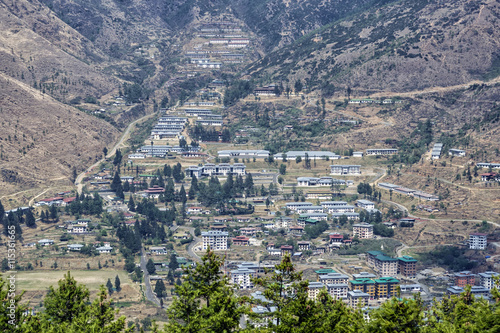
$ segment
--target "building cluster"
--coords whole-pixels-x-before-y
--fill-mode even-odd
[[[246,167],[244,163],[233,163],[235,164],[224,163],[216,164],[208,163],[202,166],[191,166],[185,169],[186,176],[190,177],[194,176],[198,178],[206,176],[227,176],[230,174],[238,176],[244,176],[246,173]]]
[[[435,195],[431,194],[425,192],[412,189],[403,187],[402,186],[389,183],[379,183],[378,186],[393,192],[405,195],[410,196],[424,200],[431,201],[438,201],[439,197]]]
[[[328,220],[328,213],[333,218],[338,218],[344,215],[351,220],[359,220],[359,213],[354,212],[354,205],[348,205],[347,202],[341,201],[326,201],[322,202],[321,201],[319,206],[313,204],[309,202],[287,202],[285,208],[298,214],[305,214],[304,217],[320,220]]]
[[[441,155],[441,152],[443,147],[443,143],[435,143],[432,149],[431,154],[431,159],[439,159]]]
[[[179,137],[184,129],[188,119],[184,117],[168,116],[163,116],[159,118],[157,124],[153,128],[151,132],[151,138],[157,140],[164,139],[175,138]]]
[[[383,276],[395,277],[399,275],[409,278],[413,278],[416,277],[416,266],[417,260],[409,256],[404,256],[397,258],[393,258],[388,256],[384,253],[380,251],[367,251],[367,265],[373,269],[378,273]]]
[[[446,289],[446,293],[449,295],[456,295],[460,294],[464,292],[466,286],[471,286],[471,293],[476,296],[489,297],[492,288],[496,286],[495,279],[500,278],[500,274],[496,272],[490,271],[480,273],[476,275],[469,271],[464,271],[453,274],[453,279],[453,285]]]
[[[275,160],[295,160],[299,158],[303,160],[309,159],[310,160],[336,160],[341,158],[341,156],[331,152],[325,151],[287,151],[289,152],[275,154],[274,157]]]
[[[157,145],[152,144],[150,145],[145,145],[139,148],[136,154],[132,154],[127,157],[130,159],[137,159],[141,158],[150,157],[165,158],[169,153],[186,154],[201,154],[199,147],[187,146],[183,147],[179,146]]]

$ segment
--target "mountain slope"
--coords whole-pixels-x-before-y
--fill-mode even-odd
[[[271,75],[274,79],[293,82],[298,79],[306,79],[308,86],[318,88],[328,82],[334,85],[354,88],[362,92],[385,91],[393,91],[400,92],[419,89],[437,85],[444,86],[464,83],[477,79],[486,79],[499,75],[500,61],[500,4],[496,1],[465,0],[451,1],[405,0],[370,10],[345,20],[328,25],[290,45],[270,54],[259,62],[250,67],[250,71],[259,76]]]
[[[118,135],[118,131],[105,121],[74,109],[55,100],[46,94],[43,94],[23,83],[11,78],[4,74],[0,74],[0,120],[2,124],[2,132],[0,136],[0,196],[28,189],[33,190],[55,184],[66,186],[71,185],[72,169],[82,170],[84,166],[91,164],[100,156],[103,148],[110,145]]]

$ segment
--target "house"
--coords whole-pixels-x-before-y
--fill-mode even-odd
[[[167,253],[167,251],[165,247],[150,247],[149,252],[153,255],[166,255]]]
[[[311,246],[310,248],[310,242],[308,241],[299,241],[298,243],[297,241],[298,248],[301,252],[302,251],[310,250]]]
[[[357,175],[361,174],[360,165],[330,165],[330,174],[337,175]]]
[[[364,154],[363,152],[353,152],[352,156],[354,157],[358,157],[362,158]]]
[[[441,154],[441,152],[443,145],[442,143],[435,143],[432,149],[431,154],[431,159],[439,159]]]
[[[471,233],[469,237],[469,247],[470,249],[479,250],[485,250],[487,246],[487,234],[483,233]]]
[[[448,152],[449,155],[452,156],[462,157],[466,156],[466,152],[464,150],[456,149],[449,149]]]
[[[475,165],[480,168],[487,168],[496,169],[500,168],[500,163],[497,162],[491,163],[480,162]]]
[[[500,181],[500,174],[498,173],[492,172],[488,172],[490,173],[484,173],[480,175],[482,181],[488,181],[495,180]]]
[[[198,214],[202,212],[203,211],[203,207],[193,206],[192,207],[188,207],[187,210],[187,214]]]
[[[417,284],[402,284],[399,286],[402,293],[414,293],[421,292],[422,288],[421,285]]]
[[[213,230],[211,230],[206,232],[202,232],[203,244],[203,250],[207,250],[209,248],[216,251],[221,250],[227,250],[228,232],[219,231]]]
[[[105,246],[97,247],[96,250],[100,253],[112,253],[110,252],[114,249],[112,247],[108,245],[103,245]]]
[[[373,237],[373,225],[366,223],[362,222],[364,223],[354,224],[353,227],[353,234],[355,238],[356,236],[360,239],[372,239]]]
[[[85,246],[81,244],[70,244],[66,246],[69,251],[73,251],[77,252],[82,250],[81,249]]]
[[[300,236],[302,235],[304,231],[304,227],[300,226],[291,226],[289,229],[291,234],[295,236]]]
[[[289,245],[282,245],[280,249],[281,251],[281,256],[290,255],[290,257],[293,253],[293,246]]]
[[[76,224],[78,225],[68,225],[67,231],[68,233],[79,234],[83,234],[88,233],[88,229],[87,225],[80,225]]]
[[[146,196],[150,198],[153,198],[158,199],[161,194],[164,194],[165,190],[164,188],[157,185],[154,185],[154,186],[144,191]]]
[[[250,245],[249,238],[245,236],[241,235],[239,236],[234,237],[236,238],[232,238],[232,241],[234,245],[241,246],[248,246]]]
[[[368,200],[360,199],[356,201],[358,207],[362,208],[363,209],[375,209],[375,204]]]
[[[252,227],[246,227],[244,228],[240,228],[240,232],[241,234],[246,236],[255,237],[257,232],[257,229]]]
[[[334,233],[329,235],[329,246],[332,247],[341,247],[343,244],[343,235],[336,233]]]
[[[50,239],[43,239],[38,241],[38,244],[42,246],[46,246],[53,245],[54,243],[54,241]]]

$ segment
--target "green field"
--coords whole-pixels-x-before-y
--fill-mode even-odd
[[[18,290],[45,290],[52,286],[57,287],[58,280],[62,280],[66,271],[30,271],[18,272],[17,275],[16,283]],[[77,270],[73,271],[70,271],[71,275],[78,283],[83,284],[90,290],[98,290],[101,285],[105,285],[109,277],[113,285],[117,274],[119,276],[122,288],[125,285],[131,283],[127,273],[123,271],[103,270]]]

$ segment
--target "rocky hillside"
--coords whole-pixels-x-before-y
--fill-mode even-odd
[[[493,0],[449,0],[443,1],[431,0],[405,0],[363,12],[325,26],[292,44],[268,55],[249,69],[256,76],[271,76],[276,81],[293,82],[298,79],[305,79],[308,88],[332,90],[331,85],[345,89],[349,87],[363,95],[370,92],[401,92],[422,89],[434,86],[447,86],[465,83],[475,80],[487,80],[500,75],[500,36],[499,32],[500,12],[500,4]]]

